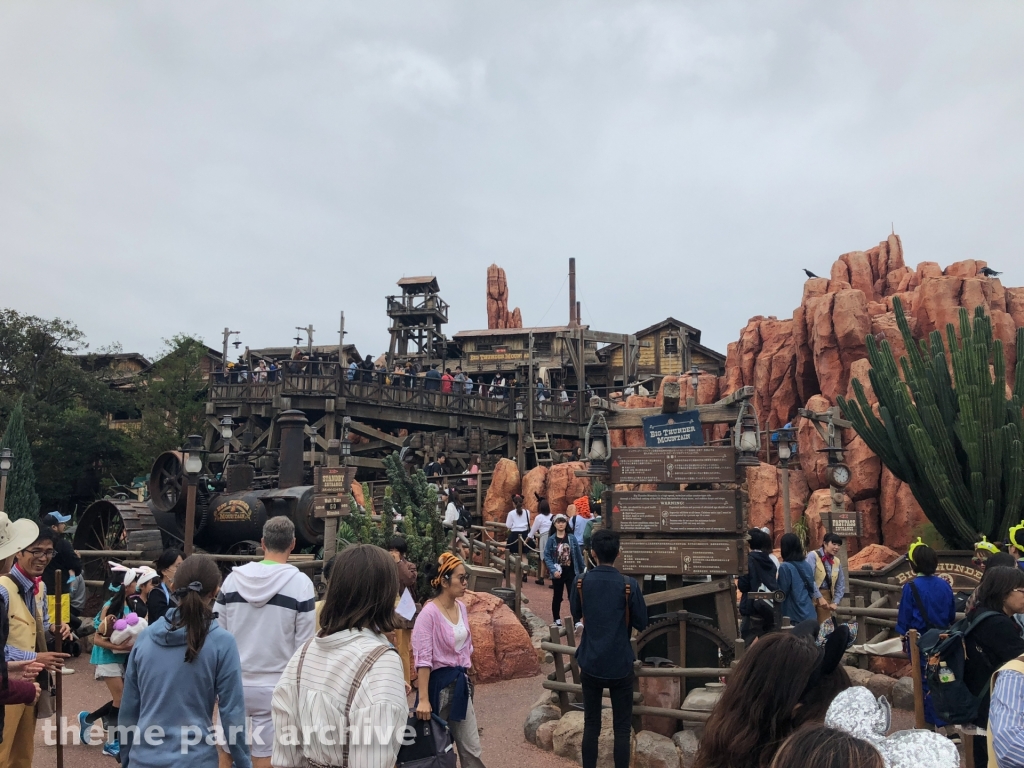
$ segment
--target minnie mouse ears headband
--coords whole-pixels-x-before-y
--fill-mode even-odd
[[[833,673],[841,663],[847,649],[851,642],[849,628],[845,625],[839,625],[828,637],[823,647],[819,649],[819,658],[804,690],[804,695],[821,683],[822,679]],[[792,631],[796,635],[805,637],[814,642],[818,634],[819,626],[816,620],[811,619],[795,626]]]

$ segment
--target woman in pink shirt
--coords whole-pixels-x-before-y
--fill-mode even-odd
[[[461,768],[484,768],[473,700],[473,685],[470,679],[473,647],[466,607],[459,599],[466,593],[467,578],[465,566],[459,557],[447,552],[440,556],[431,581],[436,596],[426,603],[416,620],[412,634],[412,643],[418,679],[418,700],[415,716],[427,721],[433,712],[448,722],[458,752]]]

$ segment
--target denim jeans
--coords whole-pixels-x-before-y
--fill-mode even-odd
[[[616,679],[599,678],[581,671],[581,682],[583,693],[584,717],[584,728],[582,742],[582,760],[583,768],[596,768],[598,756],[598,741],[601,729],[602,701],[603,689],[607,688],[610,694],[613,716],[614,747],[613,751],[615,768],[628,768],[630,760],[631,727],[634,675]]]

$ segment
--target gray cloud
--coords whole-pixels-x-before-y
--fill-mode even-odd
[[[825,274],[836,255],[878,243],[894,221],[910,262],[986,258],[1011,286],[1024,284],[1018,222],[1022,198],[1022,12],[1019,5],[939,3],[527,2],[339,3],[57,3],[7,2],[0,11],[0,303],[18,310],[76,320],[95,345],[115,341],[149,354],[177,330],[199,333],[217,347],[221,328],[230,324],[253,346],[288,343],[294,326],[314,322],[321,342],[336,339],[337,311],[345,309],[351,340],[370,353],[387,348],[385,300],[401,275],[435,273],[452,308],[451,331],[484,326],[484,270],[493,261],[503,266],[527,324],[564,322],[566,259],[577,257],[584,320],[603,330],[635,331],[670,314],[704,329],[706,342],[722,350],[754,313],[787,316],[799,302],[803,265]]]

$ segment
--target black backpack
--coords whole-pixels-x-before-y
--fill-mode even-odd
[[[459,514],[457,522],[457,526],[468,531],[472,525],[472,520],[467,508],[464,505],[457,508]]]
[[[968,637],[983,620],[998,613],[990,610],[981,610],[971,619],[963,619],[955,623],[947,630],[933,628],[928,630],[919,638],[918,645],[926,664],[924,675],[936,713],[943,720],[951,724],[969,724],[977,719],[981,703],[989,693],[990,681],[986,683],[978,695],[972,694],[966,685],[965,674],[967,663],[966,643]],[[941,671],[944,662],[946,671]]]

